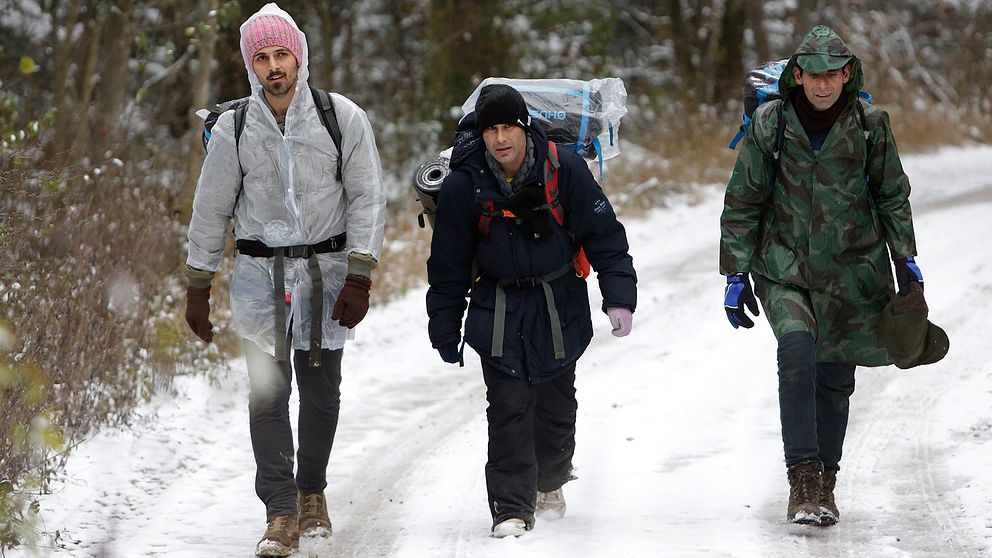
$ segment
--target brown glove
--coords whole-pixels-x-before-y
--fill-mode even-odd
[[[209,305],[210,287],[200,288],[189,286],[187,289],[187,297],[185,313],[185,318],[190,328],[200,339],[209,344],[212,340],[212,324],[209,320],[210,305]]]
[[[354,328],[365,316],[369,308],[370,289],[372,284],[371,279],[360,275],[348,274],[333,309],[331,319],[339,322],[343,327]]]

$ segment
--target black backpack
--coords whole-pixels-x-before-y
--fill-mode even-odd
[[[343,182],[342,176],[342,150],[341,146],[342,136],[331,97],[327,92],[311,87],[309,87],[323,125],[328,132],[338,152],[336,178],[338,182]],[[208,110],[205,119],[202,140],[205,151],[212,134],[212,129],[220,115],[230,110],[234,110],[235,132],[236,147],[238,146],[244,128],[249,98],[245,97],[220,103]]]

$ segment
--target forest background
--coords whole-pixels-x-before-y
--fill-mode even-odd
[[[249,94],[237,27],[266,2],[222,0],[0,0],[0,551],[33,534],[33,496],[45,490],[75,446],[102,426],[126,424],[133,405],[168,387],[175,374],[210,372],[237,351],[226,308],[226,273],[215,282],[213,320],[222,333],[208,349],[194,341],[183,320],[185,231],[202,156],[201,122],[193,110]],[[763,61],[788,56],[812,25],[825,22],[841,34],[864,63],[867,88],[890,114],[902,151],[920,151],[940,145],[987,142],[992,133],[992,0],[778,0],[626,0],[623,7],[558,0],[369,0],[350,2],[282,2],[306,33],[310,48],[310,84],[343,93],[368,111],[382,158],[391,214],[373,301],[380,303],[423,283],[429,233],[416,227],[417,204],[410,185],[414,168],[449,145],[462,103],[484,77],[569,78],[621,77],[629,94],[621,131],[622,165],[607,165],[604,184],[625,219],[664,203],[675,193],[691,196],[697,185],[725,182],[735,157],[725,146],[739,125],[744,74]]]

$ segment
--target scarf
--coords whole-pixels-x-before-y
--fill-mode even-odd
[[[828,109],[821,111],[817,110],[811,105],[802,88],[798,87],[792,91],[791,99],[799,120],[807,134],[811,136],[829,131],[841,113],[847,105],[849,100],[848,95],[842,92],[841,97]]]
[[[526,139],[527,144],[525,157],[522,165],[514,179],[510,180],[501,166],[495,159],[487,149],[485,153],[486,160],[490,170],[496,178],[503,195],[509,198],[517,191],[522,184],[525,177],[528,176],[535,163],[535,151],[533,141],[528,133]]]

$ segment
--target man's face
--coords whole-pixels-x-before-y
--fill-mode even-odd
[[[260,81],[264,90],[273,97],[281,97],[294,90],[297,80],[299,65],[294,55],[286,48],[279,46],[271,46],[259,50],[252,59],[252,69]]]
[[[526,134],[524,128],[518,125],[510,124],[496,124],[483,130],[482,135],[484,141],[489,152],[501,166],[508,176],[514,176],[523,164],[526,151]]]
[[[839,99],[845,84],[850,80],[850,65],[845,65],[842,69],[829,71],[815,74],[801,71],[798,67],[793,67],[794,77],[797,83],[802,86],[805,94],[810,103],[816,110],[821,111],[828,109]]]

